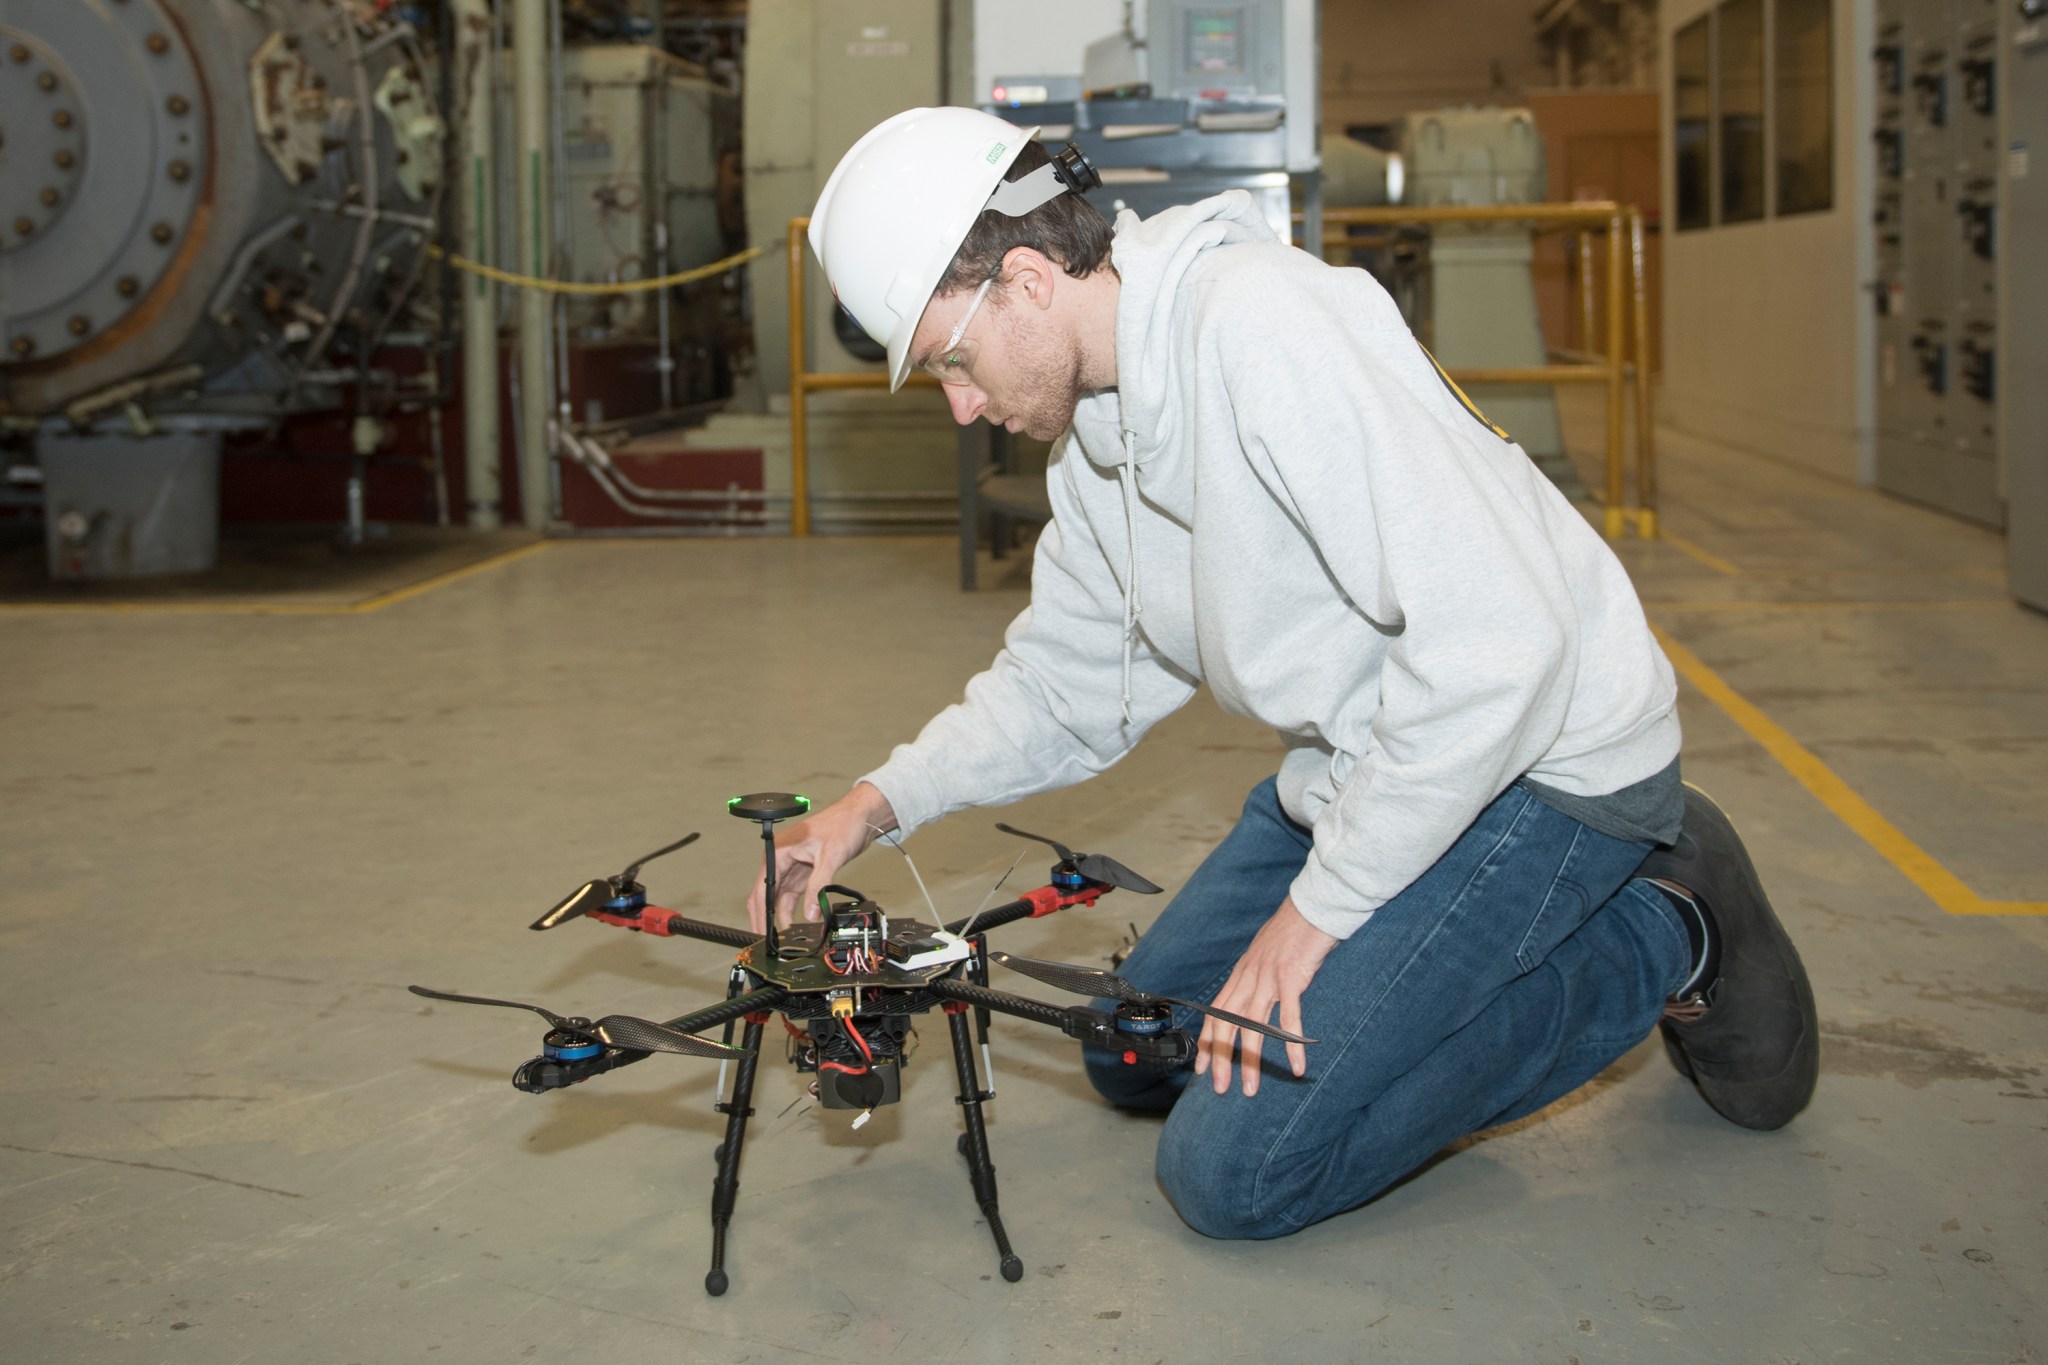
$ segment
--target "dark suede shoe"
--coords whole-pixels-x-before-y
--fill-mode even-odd
[[[1683,886],[1708,909],[1717,929],[1721,953],[1717,980],[1703,990],[1669,1005],[1661,1026],[1667,1050],[1715,1111],[1738,1125],[1759,1130],[1779,1129],[1804,1108],[1814,1091],[1818,1070],[1818,1030],[1812,991],[1800,957],[1769,904],[1747,852],[1727,818],[1705,794],[1687,784],[1683,830],[1675,848],[1653,852],[1636,874]]]

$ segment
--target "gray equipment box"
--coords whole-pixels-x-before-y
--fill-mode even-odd
[[[120,432],[40,433],[35,444],[43,475],[46,549],[51,577],[60,581],[120,579],[206,571],[216,564],[218,545],[221,438],[217,432],[163,432],[142,438]]]

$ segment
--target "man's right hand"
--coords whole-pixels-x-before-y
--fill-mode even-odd
[[[776,846],[777,925],[786,926],[796,919],[817,920],[817,893],[834,880],[839,870],[862,852],[881,834],[897,829],[895,814],[879,790],[863,781],[842,799],[777,832]],[[754,932],[765,932],[765,884],[757,878],[747,900],[748,919]]]

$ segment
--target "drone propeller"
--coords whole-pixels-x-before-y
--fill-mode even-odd
[[[418,996],[455,1002],[525,1009],[541,1015],[556,1029],[609,1046],[645,1052],[660,1052],[722,1060],[749,1055],[743,1050],[687,1034],[647,1020],[631,1016],[613,1015],[597,1020],[561,1016],[541,1006],[528,1003],[459,994],[414,985],[407,988]]]
[[[1157,894],[1163,889],[1105,855],[1097,854],[1078,855],[1058,841],[1022,830],[998,821],[995,827],[1006,833],[1045,844],[1054,849],[1064,861],[1086,878],[1118,888],[1146,894]]]
[[[1237,1027],[1290,1043],[1310,1043],[1314,1040],[1212,1006],[1142,991],[1118,975],[1097,969],[1024,957],[996,950],[990,957],[1010,968],[1059,989],[1082,995],[1107,997],[1134,1004],[1158,1003],[1186,1008],[1220,1019]]]
[[[693,831],[681,839],[636,860],[617,876],[606,879],[593,879],[565,898],[530,926],[534,930],[546,930],[604,907],[610,901],[626,893],[628,888],[635,886],[638,873],[645,864],[688,845],[701,837]]]

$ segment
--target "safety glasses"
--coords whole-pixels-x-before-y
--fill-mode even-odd
[[[996,279],[992,277],[982,283],[961,319],[951,332],[945,345],[931,352],[921,365],[922,370],[947,385],[965,385],[973,383],[972,372],[978,349],[977,343],[964,335]]]

